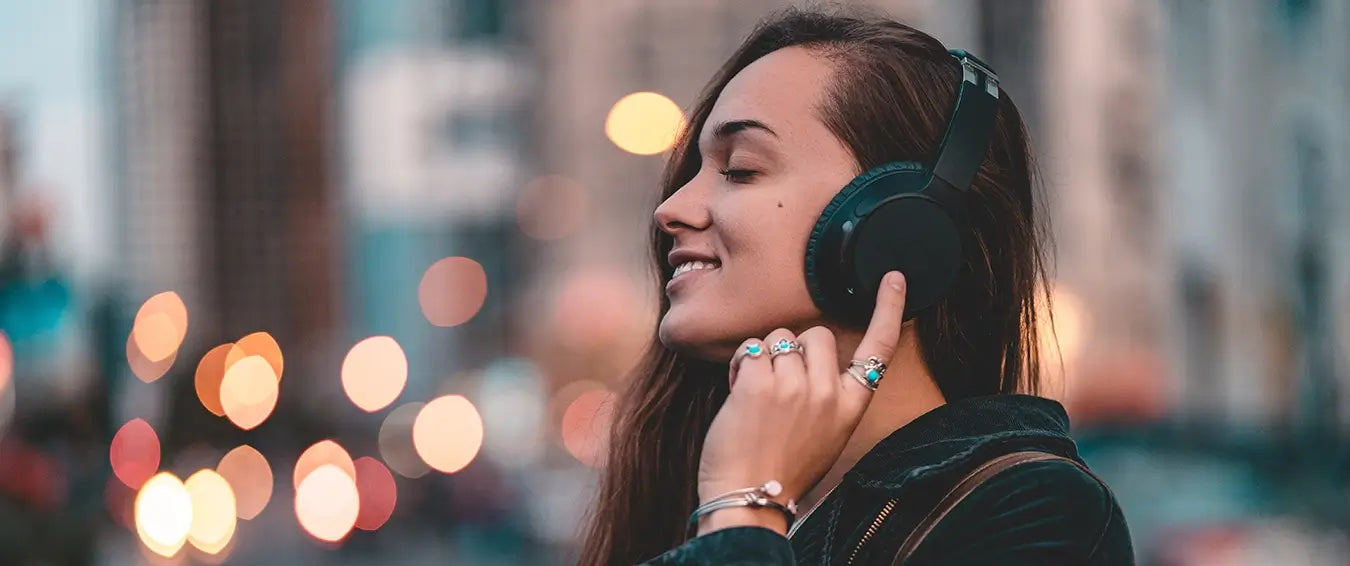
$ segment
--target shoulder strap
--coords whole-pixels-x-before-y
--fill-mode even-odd
[[[974,490],[991,478],[1012,467],[1024,463],[1053,460],[1063,460],[1074,464],[1096,478],[1086,467],[1072,459],[1040,451],[1022,451],[1003,455],[986,462],[961,479],[937,504],[909,535],[899,549],[891,566],[901,566],[918,547],[937,524]]]

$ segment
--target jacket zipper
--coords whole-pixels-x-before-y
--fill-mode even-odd
[[[874,536],[881,525],[894,508],[897,503],[898,499],[889,499],[860,539],[850,555],[846,565],[852,565],[864,545]]]

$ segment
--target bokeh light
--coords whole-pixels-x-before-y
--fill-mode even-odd
[[[604,452],[607,446],[612,417],[614,395],[608,391],[601,389],[592,389],[582,393],[570,402],[563,414],[560,431],[565,448],[579,461],[589,466],[596,467],[603,465]]]
[[[282,379],[284,367],[284,357],[279,345],[273,337],[267,332],[256,332],[247,335],[235,342],[226,360],[226,370],[237,361],[249,356],[260,356],[265,359],[272,368],[274,376],[278,380]]]
[[[188,313],[185,305],[176,292],[166,291],[155,295],[146,300],[136,314],[131,335],[137,347],[147,361],[154,363],[161,362],[175,353],[181,345],[188,329]]]
[[[1043,388],[1046,396],[1067,402],[1072,393],[1073,381],[1078,374],[1078,362],[1087,335],[1090,330],[1090,317],[1083,300],[1073,291],[1062,284],[1055,284],[1051,292],[1049,306],[1042,292],[1038,291],[1036,304],[1039,328],[1038,345],[1043,374]]]
[[[157,434],[145,420],[138,418],[127,422],[116,432],[110,444],[109,452],[112,471],[119,481],[131,489],[138,489],[157,472],[161,459],[161,446]]]
[[[675,142],[685,126],[685,119],[682,111],[672,100],[660,94],[652,92],[637,92],[625,96],[616,102],[609,112],[605,122],[605,133],[614,144],[625,151],[640,155],[653,155],[669,149]]]
[[[134,514],[137,533],[143,544],[154,553],[166,557],[175,555],[186,542],[193,520],[192,502],[186,487],[179,478],[168,472],[160,472],[141,485],[134,504]]]
[[[266,459],[259,451],[248,445],[242,445],[233,449],[222,457],[216,468],[217,472],[229,482],[235,494],[237,518],[249,521],[259,515],[266,506],[272,494],[274,478],[270,467]]]
[[[354,479],[345,471],[331,464],[326,464],[319,467],[305,477],[296,490],[295,507],[297,518],[303,529],[316,538],[324,541],[335,542],[345,537],[353,528],[359,513],[359,496]]]
[[[465,257],[446,257],[432,264],[425,272],[419,284],[418,297],[423,314],[431,324],[441,327],[453,327],[467,322],[481,309],[487,295],[487,278],[484,268],[475,260]]]
[[[228,419],[241,429],[248,430],[255,428],[267,419],[275,408],[279,393],[279,384],[272,367],[262,356],[248,356],[229,366],[221,383],[221,405]]]
[[[615,268],[589,267],[572,270],[564,276],[553,299],[551,326],[554,330],[550,335],[567,347],[589,351],[601,350],[605,351],[632,350],[638,345],[646,345],[647,334],[636,330],[645,323],[641,316],[645,305],[631,278]]]
[[[194,377],[194,387],[199,400],[205,409],[217,416],[226,416],[220,398],[221,386],[226,368],[226,360],[234,345],[228,343],[217,346],[206,353],[199,362]]]
[[[135,498],[137,494],[137,490],[129,488],[116,476],[111,476],[105,484],[104,499],[110,516],[117,525],[134,533],[136,530],[133,512]]]
[[[133,335],[128,335],[126,347],[126,354],[129,366],[135,376],[143,382],[150,383],[162,377],[173,365],[177,357],[177,350],[172,351],[169,356],[159,361],[152,361],[143,354],[136,343]]]
[[[476,456],[482,445],[484,432],[481,417],[472,403],[465,397],[458,395],[446,395],[428,402],[418,414],[413,426],[413,444],[419,456],[432,468],[444,473],[454,473],[466,467]]]
[[[236,526],[236,499],[230,483],[220,474],[213,470],[203,469],[189,476],[185,483],[192,507],[192,517],[188,534],[188,540],[194,547],[208,554],[216,554],[222,551],[229,543],[234,534]]]
[[[13,349],[8,337],[4,332],[0,332],[0,392],[2,392],[8,387],[11,382],[14,366]]]
[[[418,455],[413,444],[412,430],[417,417],[425,403],[414,402],[402,405],[391,411],[382,424],[379,433],[378,440],[381,457],[391,470],[400,475],[412,479],[420,478],[431,470]]]
[[[522,232],[531,238],[542,241],[552,241],[562,239],[576,232],[585,220],[590,205],[589,196],[584,186],[569,178],[558,175],[547,175],[534,180],[523,187],[518,198],[516,211],[518,224]]]
[[[393,338],[388,336],[375,336],[361,341],[354,345],[345,357],[341,370],[341,381],[345,393],[356,406],[368,412],[373,412],[384,408],[394,401],[406,385],[408,373],[408,362],[403,350]]]
[[[302,452],[297,460],[293,474],[293,485],[297,488],[306,477],[315,470],[324,465],[330,465],[335,466],[354,479],[356,474],[353,461],[348,452],[340,445],[332,440],[323,440],[312,445]]]
[[[356,474],[355,478],[359,496],[359,510],[355,525],[357,529],[369,531],[378,530],[391,516],[397,504],[397,488],[393,476],[383,464],[375,459],[367,456],[356,459],[354,463]]]
[[[524,469],[537,464],[543,457],[546,447],[547,392],[538,368],[531,361],[521,358],[505,358],[493,362],[486,367],[475,398],[484,422],[492,425],[485,428],[483,454],[497,464],[509,468]]]

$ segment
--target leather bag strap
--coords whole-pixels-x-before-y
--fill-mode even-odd
[[[899,549],[891,566],[902,566],[940,521],[947,515],[973,491],[991,478],[1010,468],[1021,464],[1041,461],[1060,460],[1072,463],[1096,478],[1086,467],[1072,459],[1040,451],[1022,451],[1003,455],[986,462],[961,479],[937,504],[909,535]]]

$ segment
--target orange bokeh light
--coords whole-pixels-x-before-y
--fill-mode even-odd
[[[563,415],[561,425],[561,434],[564,445],[569,452],[581,462],[589,466],[596,467],[603,465],[604,452],[607,445],[612,416],[614,395],[606,390],[592,390],[579,394],[568,406]]]
[[[343,470],[331,464],[325,464],[314,470],[301,481],[295,495],[295,509],[298,521],[304,530],[316,538],[324,541],[335,542],[345,537],[353,528],[359,513],[360,499],[354,479]]]
[[[418,455],[412,441],[412,431],[414,423],[424,404],[419,401],[399,406],[389,413],[382,424],[378,436],[380,454],[391,470],[407,478],[419,478],[430,472],[429,468]]]
[[[168,472],[160,472],[145,482],[138,491],[134,505],[134,516],[137,532],[143,544],[154,553],[167,557],[175,555],[186,543],[193,519],[192,501],[186,487],[180,479]]]
[[[356,473],[356,483],[359,494],[359,512],[354,526],[360,530],[372,531],[377,530],[384,525],[391,516],[396,506],[397,498],[397,488],[394,478],[387,468],[377,460],[367,456],[354,461]]]
[[[116,432],[110,444],[109,454],[113,473],[123,484],[132,489],[139,489],[158,469],[161,458],[161,447],[156,432],[145,420],[137,418],[127,422]]]
[[[187,540],[195,547],[208,554],[216,554],[224,550],[233,537],[236,526],[236,501],[234,493],[228,481],[214,470],[204,469],[191,475],[184,483],[192,503],[192,516]]]
[[[255,428],[267,419],[275,408],[279,393],[279,385],[271,365],[261,356],[248,356],[229,366],[221,383],[221,405],[228,419],[241,429],[248,430]]]
[[[133,335],[129,335],[126,346],[126,353],[129,365],[136,377],[146,383],[153,382],[161,377],[173,366],[177,356],[177,350],[175,350],[166,358],[157,362],[151,361],[143,354],[137,345]]]
[[[226,359],[234,345],[228,343],[217,346],[206,353],[199,362],[195,373],[194,384],[196,393],[203,407],[216,416],[226,416],[220,399],[221,385],[224,378],[226,367]]]
[[[419,301],[423,314],[431,324],[442,327],[452,327],[468,322],[481,308],[487,295],[487,277],[482,265],[472,259],[464,257],[448,257],[435,262],[424,273],[418,288]]]
[[[333,440],[323,440],[312,445],[303,452],[297,460],[293,475],[293,483],[297,488],[310,473],[322,466],[327,465],[335,466],[354,479],[356,475],[354,464],[352,459],[347,451]]]
[[[518,224],[522,232],[535,240],[550,241],[561,239],[574,233],[584,221],[589,207],[589,195],[581,184],[569,178],[557,175],[548,175],[532,181],[522,189],[518,199],[516,211]]]
[[[3,391],[9,384],[11,380],[13,372],[13,351],[12,346],[6,334],[0,331],[0,391]]]
[[[229,482],[235,494],[238,519],[250,520],[258,516],[266,506],[272,494],[274,477],[266,459],[259,451],[248,445],[240,445],[223,456],[216,468],[217,472]]]
[[[182,343],[188,329],[188,316],[186,306],[176,292],[166,291],[150,297],[139,309],[135,318],[131,335],[138,349],[150,363],[161,362],[175,354]]]
[[[467,398],[459,395],[447,395],[432,400],[422,407],[413,425],[413,444],[419,456],[432,468],[445,473],[455,473],[467,466],[478,454],[483,442],[483,423],[477,410]]]
[[[236,362],[250,356],[260,356],[266,360],[271,367],[274,375],[278,381],[282,378],[284,367],[284,358],[279,345],[273,337],[267,332],[256,332],[247,335],[235,342],[226,359],[225,366],[226,370]]]
[[[372,412],[382,409],[394,401],[403,390],[408,378],[408,362],[403,350],[393,338],[388,336],[375,336],[361,341],[353,346],[345,358],[341,370],[341,380],[344,391],[352,402],[364,411]]]
[[[568,347],[585,350],[612,350],[616,344],[624,343],[639,322],[636,315],[642,311],[643,303],[630,278],[619,271],[607,268],[588,268],[575,270],[564,277],[553,300],[551,335]]]

